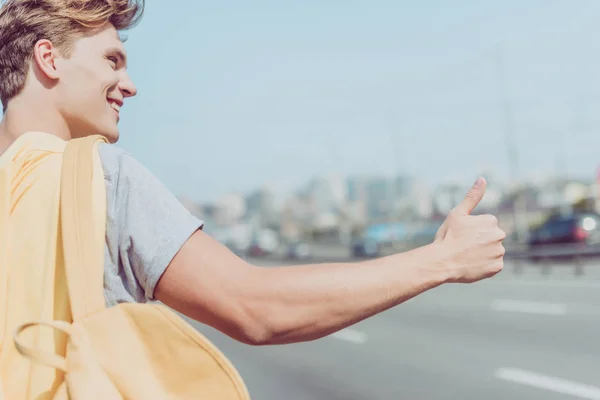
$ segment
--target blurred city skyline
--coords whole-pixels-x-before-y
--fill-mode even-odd
[[[592,180],[600,163],[595,150],[600,147],[600,89],[597,76],[600,69],[600,3],[590,0],[576,2],[543,0],[491,2],[457,1],[394,2],[390,0],[341,2],[233,1],[218,3],[204,1],[186,2],[178,7],[156,0],[147,0],[146,13],[139,26],[126,33],[131,75],[139,89],[139,95],[124,104],[121,123],[121,145],[155,173],[175,194],[208,203],[232,192],[247,193],[266,184],[282,198],[318,176],[412,176],[428,187],[446,183],[469,184],[482,173],[494,183],[507,183],[511,178],[506,146],[506,135],[513,133],[518,155],[517,177],[528,180],[556,174]],[[504,105],[511,107],[506,115]]]

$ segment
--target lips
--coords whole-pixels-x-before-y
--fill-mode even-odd
[[[107,98],[108,103],[111,108],[116,112],[116,117],[118,122],[120,118],[119,112],[123,104],[123,101],[119,99],[111,98]]]
[[[119,98],[109,97],[107,95],[107,102],[109,103],[110,107],[114,109],[115,111],[119,112],[121,108],[123,105],[123,100]]]
[[[121,106],[118,104],[114,102],[109,102],[110,107],[114,109],[118,113],[120,112]]]

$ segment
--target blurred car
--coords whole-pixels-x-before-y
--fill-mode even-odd
[[[528,243],[529,250],[531,254],[531,260],[535,262],[545,259],[556,258],[569,259],[581,256],[577,252],[591,247],[600,245],[600,215],[590,212],[582,212],[561,216],[556,216],[549,219],[539,227],[531,232],[529,236]]]
[[[378,257],[381,253],[381,247],[379,243],[374,240],[365,238],[355,241],[352,245],[352,255],[357,258],[371,258]]]
[[[306,243],[301,242],[297,242],[289,245],[287,249],[287,258],[291,260],[306,260],[312,257],[310,246]]]
[[[227,247],[235,254],[240,257],[244,257],[248,250],[248,248],[234,241],[226,241],[222,243]]]
[[[271,254],[272,252],[267,249],[263,246],[262,246],[258,243],[252,243],[249,247],[247,251],[247,255],[250,257],[261,258],[261,257],[265,257]]]
[[[589,212],[587,213],[576,213],[564,216],[557,216],[549,219],[537,229],[530,233],[529,242],[529,246],[535,246],[555,244],[585,244],[594,245],[600,243],[600,215]]]

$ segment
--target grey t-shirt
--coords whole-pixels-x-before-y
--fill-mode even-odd
[[[173,258],[192,234],[203,226],[203,222],[192,215],[170,191],[148,170],[124,151],[114,145],[100,144],[99,153],[103,165],[106,185],[107,203],[104,290],[107,306],[112,306],[124,302],[145,302],[154,299],[154,287]]]

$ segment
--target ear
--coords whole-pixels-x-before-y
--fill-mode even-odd
[[[48,39],[42,39],[35,43],[33,54],[33,61],[41,72],[50,80],[55,80],[59,77],[56,64],[56,60],[59,55],[56,47]]]

